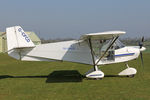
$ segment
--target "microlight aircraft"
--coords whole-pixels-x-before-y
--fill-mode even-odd
[[[143,37],[141,43],[139,43],[139,46],[126,46],[123,44],[118,40],[119,36],[124,34],[127,32],[121,31],[112,31],[96,33],[93,33],[82,35],[79,40],[74,40],[62,42],[51,43],[36,45],[32,42],[30,38],[24,31],[20,26],[12,26],[14,27],[10,27],[6,28],[7,41],[8,51],[8,55],[18,60],[27,61],[66,61],[85,64],[88,64],[93,66],[93,68],[84,75],[88,78],[101,79],[104,77],[104,73],[100,70],[98,66],[104,65],[107,64],[111,64],[125,62],[127,67],[125,70],[121,71],[118,75],[123,76],[134,76],[137,72],[136,68],[132,68],[126,63],[131,60],[137,59],[140,54],[142,59],[142,52],[146,49],[143,45],[144,38]]]

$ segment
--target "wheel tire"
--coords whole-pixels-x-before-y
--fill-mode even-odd
[[[104,78],[96,78],[96,80],[102,80]]]
[[[135,76],[134,74],[132,75],[127,75],[127,77],[132,78]]]

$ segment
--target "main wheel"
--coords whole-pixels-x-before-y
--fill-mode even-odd
[[[104,78],[95,78],[95,80],[102,80]]]

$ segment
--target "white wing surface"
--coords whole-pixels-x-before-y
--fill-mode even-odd
[[[85,40],[90,38],[93,39],[101,39],[102,40],[109,39],[120,36],[121,35],[127,33],[123,31],[109,31],[107,32],[106,32],[93,33],[82,35],[80,38],[80,40]]]

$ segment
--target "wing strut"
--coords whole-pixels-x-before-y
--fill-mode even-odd
[[[95,65],[97,65],[100,61],[105,55],[114,43],[118,38],[120,36],[113,38],[113,41],[112,39],[111,43],[104,53],[99,59],[96,63]]]
[[[89,38],[89,44],[91,52],[93,63],[94,67],[94,71],[96,71],[95,64],[96,66],[95,62],[94,53],[91,41],[91,38]]]

